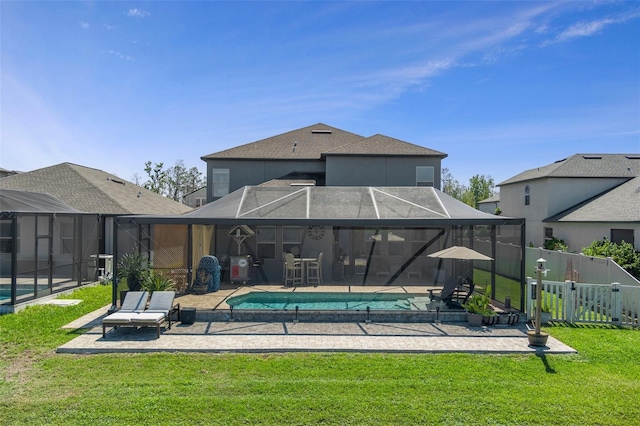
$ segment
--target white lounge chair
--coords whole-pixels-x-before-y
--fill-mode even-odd
[[[145,310],[149,295],[148,291],[128,291],[120,309],[116,312],[105,317],[102,321],[103,338],[106,338],[106,327],[113,327],[114,329],[120,326],[125,326],[130,325],[131,319],[132,317]]]

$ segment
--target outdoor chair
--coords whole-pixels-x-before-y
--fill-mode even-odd
[[[168,329],[171,329],[171,316],[173,312],[177,312],[179,316],[179,304],[174,306],[175,291],[156,291],[152,293],[148,308],[143,312],[141,312],[131,318],[131,325],[137,327],[156,327],[157,331],[157,337],[160,338],[160,327],[164,322],[168,322]]]
[[[306,275],[308,284],[321,285],[322,283],[322,263],[323,253],[320,253],[315,261],[306,262]]]
[[[301,285],[303,282],[302,271],[302,265],[301,261],[295,260],[294,255],[290,253],[285,253],[285,275],[284,284],[286,287],[289,283],[294,286],[297,285]]]
[[[462,304],[466,303],[469,297],[472,293],[475,287],[473,281],[469,279],[463,280],[461,276],[451,278],[446,281],[441,294],[441,301],[445,303],[450,308],[457,308],[462,309]],[[465,282],[469,284],[469,288],[465,289],[463,285]],[[454,296],[456,297],[456,301],[453,300]],[[464,297],[460,300],[463,293]]]
[[[123,326],[130,325],[131,319],[132,317],[145,310],[148,299],[148,291],[128,291],[123,302],[122,302],[121,307],[118,311],[109,315],[102,320],[103,337],[106,337],[106,327],[111,327],[116,328],[119,326]]]

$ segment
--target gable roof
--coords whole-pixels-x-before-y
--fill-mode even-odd
[[[498,186],[516,183],[531,180],[545,178],[632,178],[636,176],[640,176],[640,154],[577,154],[548,165],[523,172],[498,184]]]
[[[324,155],[358,155],[409,156],[436,156],[442,158],[447,157],[447,154],[393,138],[379,134],[375,135],[328,151]]]
[[[545,219],[544,222],[640,222],[640,176],[628,181],[616,187],[549,218]]]
[[[387,156],[400,155],[413,155],[446,157],[446,154],[381,135],[375,135],[368,138],[321,123],[299,129],[201,157],[202,160],[226,159],[257,160],[267,159],[290,160],[320,160],[326,155],[383,155]]]
[[[18,190],[49,194],[77,210],[90,213],[111,214],[181,214],[192,210],[191,208],[113,175],[100,170],[69,163],[62,163],[56,165],[14,175],[0,179],[0,189]]]

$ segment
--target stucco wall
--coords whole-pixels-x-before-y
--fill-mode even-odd
[[[229,193],[245,186],[252,186],[260,184],[270,180],[279,178],[292,172],[324,173],[324,162],[318,160],[298,161],[228,160],[207,161],[207,201],[213,201],[212,190],[212,170],[215,168],[226,168],[230,170],[230,178]]]
[[[569,248],[569,252],[573,252],[580,253],[584,247],[589,246],[595,240],[599,241],[606,237],[607,239],[611,239],[611,229],[630,229],[634,231],[634,246],[636,250],[640,250],[640,224],[636,223],[618,223],[614,222],[606,223],[569,223],[555,222],[553,223],[545,223],[545,226],[553,228],[554,237],[565,241]]]
[[[434,187],[441,189],[441,163],[439,158],[427,157],[395,157],[337,156],[328,156],[326,162],[326,186],[416,186],[416,166],[434,166]]]

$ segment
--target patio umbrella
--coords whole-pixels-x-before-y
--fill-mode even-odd
[[[446,259],[471,260],[492,260],[494,259],[476,251],[472,249],[462,246],[453,246],[427,255],[428,257]]]

